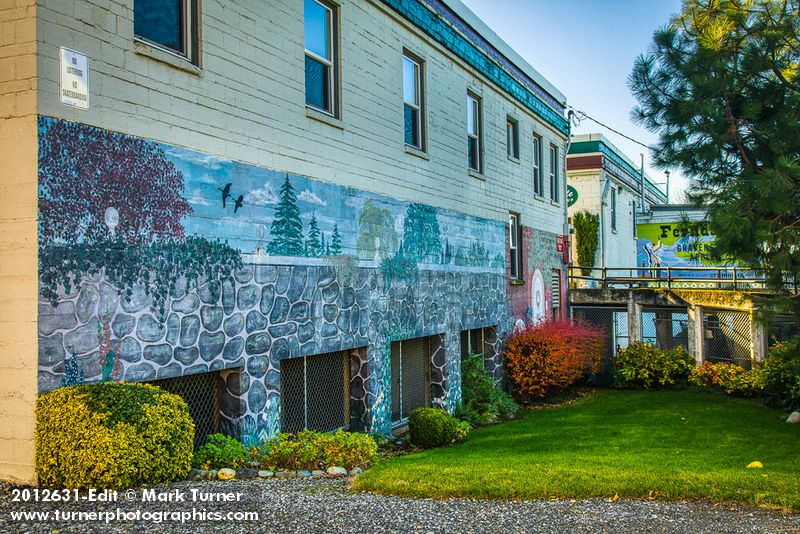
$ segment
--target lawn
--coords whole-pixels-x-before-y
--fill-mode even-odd
[[[354,489],[405,496],[528,499],[604,497],[656,498],[666,500],[699,499],[773,505],[800,510],[800,426],[783,423],[783,413],[748,400],[732,398],[709,392],[679,391],[647,392],[620,390],[602,390],[578,402],[549,409],[528,411],[521,420],[476,430],[462,445],[403,456],[382,462],[356,478]],[[747,464],[757,460],[763,463],[763,469],[746,469]]]

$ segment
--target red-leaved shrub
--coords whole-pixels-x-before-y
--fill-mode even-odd
[[[605,335],[602,330],[589,324],[567,320],[552,320],[529,326],[514,333],[507,342],[505,350],[505,358],[508,374],[514,395],[521,400],[544,397],[551,389],[566,389],[588,374],[598,371],[605,340]]]

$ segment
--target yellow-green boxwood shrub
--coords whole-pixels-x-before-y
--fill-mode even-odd
[[[41,485],[51,487],[84,488],[123,488],[144,484],[168,482],[185,477],[191,466],[194,435],[194,425],[183,398],[150,385],[111,382],[107,383],[64,387],[38,397],[36,409],[36,471]]]

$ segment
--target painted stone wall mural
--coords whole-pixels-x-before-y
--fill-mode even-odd
[[[209,372],[219,373],[222,430],[251,442],[271,437],[280,429],[282,360],[345,350],[349,354],[352,427],[383,433],[391,431],[391,342],[429,336],[433,341],[431,395],[434,404],[453,410],[460,398],[460,332],[493,325],[502,333],[510,323],[506,293],[504,223],[399,200],[69,122],[41,117],[39,157],[39,388],[41,392],[66,385],[109,380],[148,381]]]

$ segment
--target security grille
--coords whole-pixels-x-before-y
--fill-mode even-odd
[[[688,352],[688,315],[686,311],[663,308],[654,308],[642,310],[641,323],[642,341],[650,344],[660,349],[671,349],[681,346]]]
[[[349,418],[350,398],[349,385],[350,381],[348,356],[346,352],[336,352],[281,360],[281,431],[286,432],[295,432],[306,429],[324,432],[349,427]]]
[[[628,346],[629,338],[627,308],[590,306],[571,306],[572,319],[589,323],[601,328],[606,334],[606,341],[604,347],[600,371],[593,377],[596,384],[600,386],[609,386],[613,384],[614,361],[620,350]]]
[[[496,340],[495,327],[487,327],[461,331],[461,354],[462,358],[472,354],[484,356],[490,356],[491,340]]]
[[[711,362],[726,362],[739,364],[746,368],[750,368],[752,363],[751,357],[750,316],[748,312],[728,311],[707,311],[704,315],[704,359]]]
[[[431,402],[430,397],[430,376],[431,354],[429,338],[418,338],[418,339],[398,341],[391,344],[392,422],[401,422],[406,419],[412,410],[419,407],[429,407]]]
[[[219,432],[220,416],[219,391],[219,373],[201,373],[190,375],[154,381],[151,384],[182,397],[188,406],[189,412],[195,424],[194,448],[196,449],[205,444],[208,435]]]
[[[788,317],[778,317],[770,321],[768,329],[768,346],[771,347],[776,344],[788,341],[800,334],[800,325],[797,319]]]
[[[551,274],[551,282],[552,294],[551,292],[552,306],[554,313],[561,305],[561,271],[557,269],[554,269]],[[554,315],[558,315],[555,312]]]

